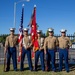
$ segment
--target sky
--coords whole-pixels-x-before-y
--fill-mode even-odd
[[[75,0],[30,0],[29,2],[20,0],[0,0],[0,34],[8,34],[10,33],[9,28],[13,27],[17,28],[16,29],[15,33],[19,33],[19,30],[18,32],[20,23],[22,8],[22,4],[26,5],[24,7],[24,21],[23,25],[25,29],[26,26],[26,29],[28,24],[29,24],[31,16],[34,6],[35,4],[36,6],[36,22],[38,23],[39,27],[39,28],[37,29],[42,30],[43,33],[47,33],[46,32],[48,28],[52,28],[54,29],[54,33],[56,34],[60,34],[60,30],[64,28],[65,29],[67,29],[67,34],[74,34],[75,30]],[[16,5],[16,25],[14,25],[14,5],[15,1],[17,4]],[[21,1],[23,2],[17,3],[18,2]]]

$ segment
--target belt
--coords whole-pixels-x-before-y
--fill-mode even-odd
[[[8,48],[15,48],[17,47],[13,47],[9,46]]]
[[[58,48],[61,49],[68,49],[66,48]]]
[[[56,50],[54,48],[52,49],[53,48],[48,48],[48,50]]]

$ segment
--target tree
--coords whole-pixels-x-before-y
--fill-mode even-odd
[[[8,35],[9,34],[2,34],[4,35],[0,35],[0,42],[3,43],[4,46],[6,38]]]
[[[46,37],[49,36],[48,31],[47,29],[46,36]]]

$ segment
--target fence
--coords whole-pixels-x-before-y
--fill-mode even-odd
[[[75,34],[67,34],[66,36],[70,38],[70,40],[75,40]],[[58,37],[62,36],[60,34],[55,34],[54,36]]]
[[[71,64],[75,64],[75,46],[71,47],[68,51],[69,51],[69,63]],[[4,60],[4,47],[0,47],[0,64],[3,64]],[[59,52],[57,50],[56,54],[55,58],[56,56],[56,63],[60,62],[59,61]],[[26,56],[24,63],[28,63],[27,58]],[[17,56],[18,58],[18,54],[19,54],[17,49]],[[74,45],[75,45],[75,44],[74,43]],[[12,64],[12,61],[11,62]],[[34,62],[34,61],[33,60],[33,62]],[[40,61],[39,62],[40,64]]]
[[[73,35],[67,35],[72,41],[73,42],[72,45],[68,51],[69,51],[69,63],[74,64],[75,64],[75,43],[73,41],[75,40],[75,36]],[[4,60],[4,48],[2,43],[0,43],[0,64],[3,64]],[[60,62],[59,61],[59,52],[57,50],[56,55],[56,63]],[[27,58],[25,59],[25,63],[28,63]],[[56,37],[60,37],[60,35],[55,35]],[[18,58],[18,53],[19,53],[17,48],[17,56]],[[12,61],[11,62],[12,64]],[[39,60],[39,62],[40,62],[40,61]]]

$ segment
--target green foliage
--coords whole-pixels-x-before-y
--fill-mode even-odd
[[[41,33],[41,36],[45,38],[45,34],[43,33]]]
[[[47,29],[46,36],[46,37],[49,36],[48,31]]]
[[[4,43],[6,39],[6,37],[9,35],[7,34],[5,35],[0,35],[0,42]]]
[[[75,42],[75,39],[72,39],[71,41],[72,43]]]
[[[4,35],[0,35],[0,42],[5,43],[6,37],[10,34],[2,34]],[[14,34],[17,36],[18,36],[18,34]]]

